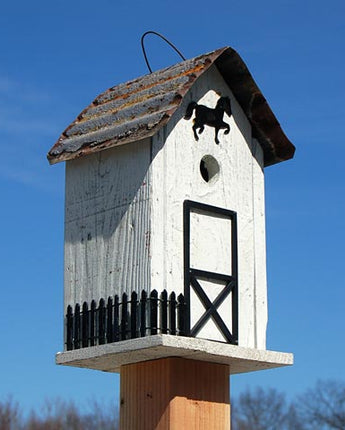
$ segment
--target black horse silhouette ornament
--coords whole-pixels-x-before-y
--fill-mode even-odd
[[[193,101],[188,105],[184,119],[189,120],[195,109],[195,118],[193,121],[193,129],[195,140],[198,141],[197,128],[200,135],[204,130],[204,126],[207,125],[215,128],[215,142],[219,144],[218,135],[219,129],[225,129],[224,135],[230,133],[230,128],[229,124],[225,123],[222,119],[225,111],[229,117],[232,113],[231,108],[230,97],[220,97],[214,109],[208,107],[203,105],[199,105]]]

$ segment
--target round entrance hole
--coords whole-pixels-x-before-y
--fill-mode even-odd
[[[220,168],[220,167],[217,161],[213,156],[209,155],[205,155],[201,160],[200,165],[200,171],[201,175],[205,182],[209,183],[210,182],[214,182],[217,178],[219,174]]]

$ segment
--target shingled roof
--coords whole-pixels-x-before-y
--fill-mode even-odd
[[[212,64],[216,66],[246,114],[253,127],[253,135],[257,138],[264,150],[265,166],[292,158],[295,150],[293,145],[286,136],[242,59],[232,48],[225,47],[144,76],[109,89],[97,97],[77,118],[63,133],[47,155],[48,159],[51,164],[76,158],[108,148],[150,137],[166,124],[181,103],[182,99],[195,82]]]

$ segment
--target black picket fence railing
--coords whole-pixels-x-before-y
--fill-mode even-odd
[[[149,295],[143,290],[139,298],[137,292],[132,292],[130,299],[125,292],[120,299],[117,295],[108,298],[107,303],[103,298],[99,300],[98,307],[94,299],[89,306],[87,302],[83,303],[82,307],[77,303],[74,308],[68,305],[65,323],[66,327],[66,349],[71,350],[142,337],[158,334],[167,334],[185,336],[185,326],[187,308],[184,297],[181,293],[177,298],[173,291],[169,296],[165,289],[158,297],[158,293],[155,289]]]

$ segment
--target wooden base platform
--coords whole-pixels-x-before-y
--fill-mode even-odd
[[[166,335],[157,335],[123,341],[58,353],[56,355],[56,364],[92,369],[110,372],[120,372],[121,366],[163,358],[176,357],[227,365],[229,374],[237,374],[293,365],[293,354],[266,350],[260,350],[232,345],[219,342],[195,338]]]

